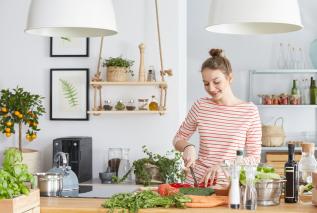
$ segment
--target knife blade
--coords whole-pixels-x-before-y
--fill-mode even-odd
[[[189,168],[194,181],[194,187],[198,187],[198,183],[193,169],[191,165]]]

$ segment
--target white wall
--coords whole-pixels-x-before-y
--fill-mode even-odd
[[[208,51],[212,48],[222,48],[232,64],[234,75],[233,89],[235,94],[242,99],[247,100],[248,88],[248,70],[253,69],[269,69],[276,68],[276,57],[278,50],[278,46],[281,41],[285,44],[291,43],[294,46],[303,48],[308,55],[309,44],[317,37],[316,12],[317,2],[309,0],[301,0],[299,1],[302,12],[302,18],[305,29],[298,32],[276,35],[246,36],[217,34],[211,33],[205,30],[207,23],[209,7],[211,0],[200,0],[199,4],[194,0],[188,0],[187,13],[188,26],[187,30],[188,40],[188,85],[187,89],[188,93],[188,107],[196,100],[200,97],[206,96],[199,71],[202,63],[209,56]],[[284,126],[290,138],[299,137],[303,136],[306,131],[309,135],[316,130],[316,114],[314,109],[295,109],[281,110],[271,109],[269,110],[261,110],[261,118],[264,123],[271,123],[277,116],[283,116],[285,121]],[[290,85],[292,78],[279,79],[281,84]],[[271,91],[278,94],[279,88],[271,88]],[[268,88],[273,86],[270,84],[263,84],[262,87]],[[197,143],[198,140],[197,135],[192,140]],[[257,84],[262,84],[258,80]]]
[[[107,156],[107,147],[126,147],[131,149],[130,155],[131,161],[143,156],[141,146],[146,145],[155,152],[163,153],[167,150],[172,148],[171,141],[186,110],[186,77],[185,73],[186,67],[186,37],[182,36],[186,33],[186,2],[179,0],[175,1],[163,0],[159,1],[163,50],[163,55],[166,68],[173,68],[174,76],[167,79],[169,85],[167,101],[168,112],[165,116],[153,115],[121,115],[91,116],[89,121],[50,121],[48,112],[40,121],[40,130],[37,140],[31,143],[23,143],[24,147],[33,148],[41,150],[41,164],[44,171],[51,167],[52,149],[52,140],[57,137],[72,136],[93,136],[93,173],[95,177],[105,168],[104,163]],[[1,63],[0,88],[13,88],[18,85],[26,89],[45,97],[45,107],[49,113],[49,68],[89,68],[91,76],[95,73],[100,39],[96,38],[91,38],[89,58],[49,58],[49,39],[43,37],[28,35],[23,32],[26,22],[27,10],[30,0],[25,1],[15,0],[1,0],[0,7],[1,30],[0,35],[0,59]],[[122,55],[135,61],[134,71],[138,74],[139,55],[138,44],[144,42],[146,46],[145,55],[146,66],[154,64],[158,75],[159,59],[154,8],[154,1],[140,0],[114,0],[114,4],[119,32],[116,36],[105,38],[103,56],[105,57]],[[120,99],[126,100],[143,96],[149,97],[159,90],[144,88],[107,88],[103,89],[103,97],[111,98],[114,102]],[[17,144],[17,136],[7,139],[0,136],[0,149]],[[92,89],[90,102],[92,105]]]

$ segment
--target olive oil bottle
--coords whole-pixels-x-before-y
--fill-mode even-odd
[[[152,99],[150,103],[149,104],[149,110],[152,111],[158,111],[159,110],[159,106],[157,100],[156,101],[155,96],[152,96]]]
[[[288,160],[285,164],[285,175],[286,179],[285,190],[284,196],[285,194],[285,203],[297,203],[298,201],[298,194],[299,180],[298,165],[296,161],[294,160],[295,148],[295,144],[290,144],[289,142],[288,147]]]

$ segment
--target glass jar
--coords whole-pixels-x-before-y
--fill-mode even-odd
[[[298,95],[291,95],[290,98],[290,104],[293,105],[299,105],[300,103],[300,96]]]
[[[124,105],[122,100],[119,100],[115,106],[115,109],[119,111],[125,110],[125,105]]]
[[[279,104],[284,105],[288,105],[289,103],[289,98],[287,94],[286,93],[282,93],[280,96],[280,99]]]
[[[106,101],[105,99],[105,105],[103,107],[105,111],[111,111],[113,107],[111,104],[111,101],[107,99]]]
[[[140,99],[138,99],[138,110],[148,110],[148,99],[142,98]]]
[[[108,153],[108,167],[110,168],[110,172],[114,172],[118,177],[118,171],[121,159],[122,159],[122,149],[120,148],[109,148]]]
[[[265,105],[271,105],[272,103],[272,97],[269,95],[263,95],[263,98],[262,103]]]
[[[128,111],[134,111],[136,108],[135,104],[133,99],[132,99],[127,103],[126,108]]]

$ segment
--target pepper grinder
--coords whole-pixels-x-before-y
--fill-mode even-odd
[[[140,60],[139,75],[139,80],[140,82],[144,82],[145,80],[145,76],[144,61],[144,50],[145,46],[142,42],[139,46],[140,54]]]

